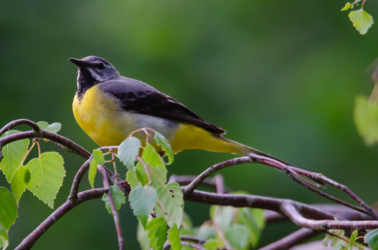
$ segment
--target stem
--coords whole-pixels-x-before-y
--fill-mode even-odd
[[[29,149],[22,161],[20,165],[23,165],[27,157],[28,156],[35,145],[35,143],[33,143],[31,147]]]
[[[108,196],[109,203],[111,208],[115,224],[117,234],[118,238],[119,248],[120,250],[124,249],[124,242],[120,225],[118,212],[115,206],[110,187],[106,171],[102,165],[98,165],[98,170],[101,174],[102,175],[104,188],[108,190],[107,192]]]
[[[147,166],[140,156],[138,156],[136,157],[139,162],[141,162],[141,163],[143,166],[146,172],[148,179],[149,182],[146,184],[148,185],[152,184],[152,182],[148,167]]]

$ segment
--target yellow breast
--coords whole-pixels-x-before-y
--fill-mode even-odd
[[[114,98],[104,95],[101,91],[98,84],[97,84],[86,91],[80,100],[76,94],[73,103],[73,112],[76,120],[79,125],[88,135],[92,139],[100,146],[104,146],[119,145],[130,133],[138,128],[132,116],[128,116],[127,112],[123,111],[120,106],[119,101]]]

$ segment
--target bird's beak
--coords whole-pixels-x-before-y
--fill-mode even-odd
[[[71,58],[68,59],[79,67],[85,67],[86,65],[87,64],[83,61],[79,59]]]

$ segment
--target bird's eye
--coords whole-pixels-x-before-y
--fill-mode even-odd
[[[98,69],[104,69],[105,67],[106,66],[102,63],[97,63],[96,66]]]

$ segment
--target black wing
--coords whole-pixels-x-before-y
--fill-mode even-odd
[[[219,135],[224,134],[226,131],[205,121],[185,106],[176,100],[162,93],[150,86],[140,81],[124,77],[120,77],[115,79],[100,83],[100,89],[105,93],[116,98],[121,102],[122,108],[126,111],[149,115],[191,124],[198,126],[212,133]]]

